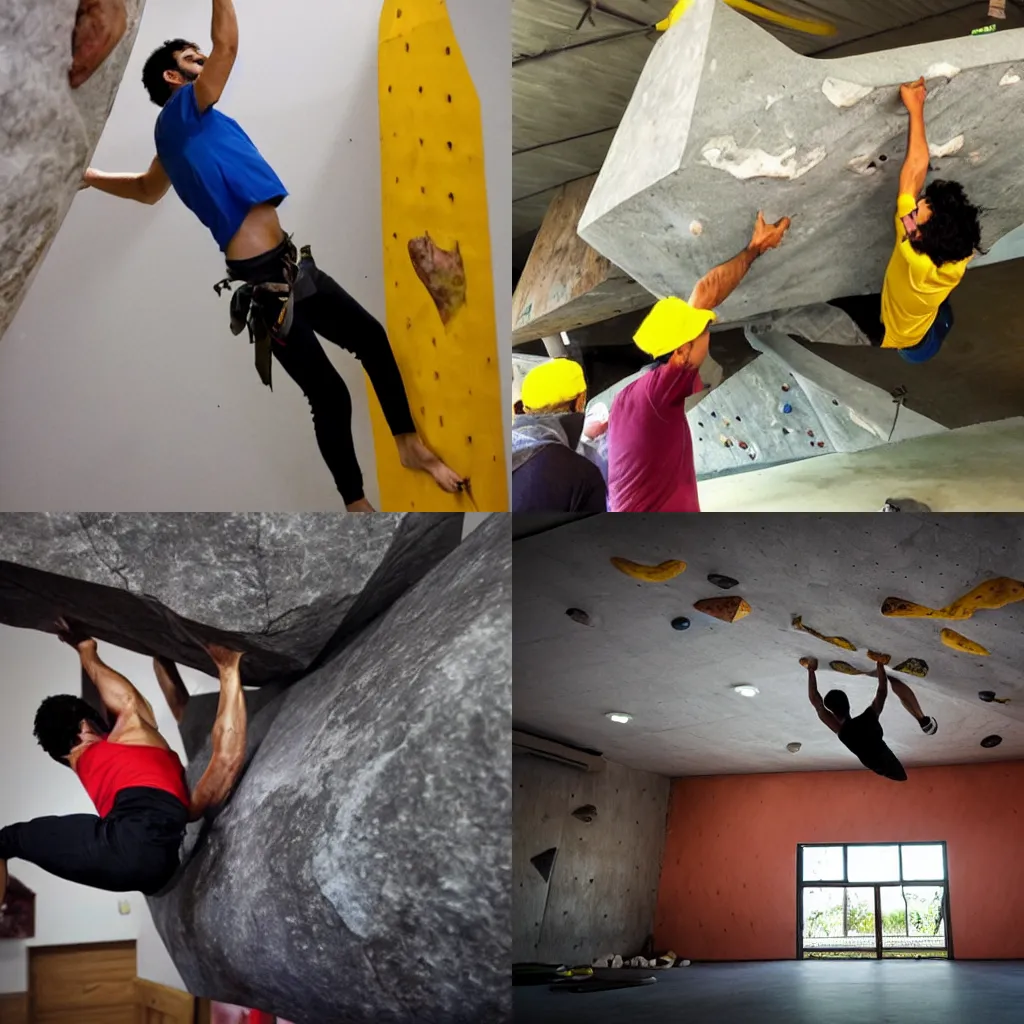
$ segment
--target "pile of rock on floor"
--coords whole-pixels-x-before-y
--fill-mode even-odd
[[[637,956],[627,959],[617,954],[609,954],[596,958],[592,963],[592,967],[599,968],[632,968],[665,969],[676,967],[685,967],[691,965],[689,960],[677,958],[673,950],[648,960],[642,956]]]

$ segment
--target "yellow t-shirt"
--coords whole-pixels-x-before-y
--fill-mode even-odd
[[[882,291],[881,309],[885,333],[882,348],[906,348],[920,343],[934,321],[938,308],[963,277],[971,258],[937,267],[930,257],[913,249],[907,235],[902,219],[913,211],[918,203],[910,194],[901,194],[898,198],[895,222],[897,242],[887,268]]]

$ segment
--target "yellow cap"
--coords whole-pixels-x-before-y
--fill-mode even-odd
[[[571,401],[587,389],[582,367],[573,360],[559,357],[541,364],[529,372],[523,380],[521,397],[525,410],[534,410]]]
[[[656,358],[671,352],[683,345],[692,342],[702,334],[710,322],[717,319],[716,314],[707,310],[694,308],[680,298],[668,297],[657,302],[633,336],[634,343],[644,352]]]

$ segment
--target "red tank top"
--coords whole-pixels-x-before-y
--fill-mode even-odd
[[[107,817],[114,804],[116,796],[121,790],[131,787],[148,787],[163,790],[178,798],[187,807],[191,804],[184,766],[175,752],[152,746],[112,743],[104,739],[89,746],[82,754],[77,763],[77,773],[101,817]]]

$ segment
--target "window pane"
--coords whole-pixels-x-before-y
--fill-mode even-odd
[[[903,867],[903,880],[938,880],[944,878],[942,849],[941,845],[914,845],[902,847]]]
[[[924,886],[883,886],[880,891],[882,911],[883,946],[890,948],[915,949],[945,949],[943,913],[943,888]]]
[[[841,846],[837,847],[803,847],[803,879],[807,881],[816,881],[820,880],[843,881],[843,851]]]
[[[868,882],[899,881],[899,846],[848,846],[848,864],[849,882]]]
[[[844,950],[871,949],[875,946],[874,892],[872,888],[826,887],[808,887],[803,890],[803,945],[805,950],[820,949]]]

